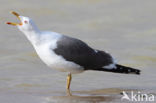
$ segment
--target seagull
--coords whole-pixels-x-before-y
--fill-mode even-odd
[[[66,87],[66,90],[70,92],[70,86],[72,78],[72,74],[80,73],[88,70],[101,71],[130,74],[135,74],[139,75],[140,74],[140,70],[118,64],[110,54],[104,51],[100,50],[94,49],[89,46],[84,42],[78,39],[74,38],[58,33],[50,31],[40,31],[31,18],[23,16],[21,16],[17,13],[13,11],[11,13],[17,17],[19,19],[20,23],[9,22],[5,23],[11,25],[18,27],[19,30],[24,33],[27,38],[31,43],[36,51],[41,60],[49,67],[63,72],[68,72]]]

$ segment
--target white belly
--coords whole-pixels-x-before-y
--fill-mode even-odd
[[[79,73],[84,71],[84,68],[72,62],[68,61],[65,60],[62,56],[58,55],[57,55],[53,52],[52,48],[48,48],[51,47],[47,44],[43,44],[45,45],[36,46],[38,47],[35,46],[36,51],[39,56],[43,62],[49,66],[50,68],[60,70],[58,71],[66,72],[75,73]]]

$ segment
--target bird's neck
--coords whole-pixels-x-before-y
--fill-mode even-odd
[[[23,31],[23,32],[26,36],[28,40],[33,44],[31,45],[36,45],[40,43],[39,41],[40,41],[41,32],[38,30],[32,30],[30,31]]]

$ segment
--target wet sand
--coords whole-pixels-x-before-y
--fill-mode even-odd
[[[145,0],[94,0],[49,0],[45,1],[27,0],[7,0],[3,1],[0,1],[0,41],[0,102],[5,103],[71,103],[109,103],[121,103],[122,91],[140,91],[142,92],[156,94],[156,51],[156,19],[156,1],[152,0],[149,1]],[[18,22],[16,18],[8,12],[12,10],[17,11],[22,15],[31,17],[36,23],[41,30],[51,30],[78,38],[88,43],[91,47],[102,50],[105,50],[111,53],[117,60],[121,64],[137,68],[139,68],[142,72],[141,76],[134,75],[118,74],[103,72],[87,71],[83,73],[74,75],[71,86],[73,97],[66,96],[65,89],[67,73],[59,72],[53,69],[49,69],[37,56],[32,46],[21,32],[17,28],[5,24],[6,21],[14,21]]]

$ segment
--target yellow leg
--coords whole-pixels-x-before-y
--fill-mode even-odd
[[[67,77],[67,86],[66,84],[67,94],[70,95],[71,95],[70,90],[70,86],[72,78],[72,76],[70,72]]]
[[[70,87],[72,76],[70,72],[67,77],[67,85],[66,89],[68,89],[69,91]]]

